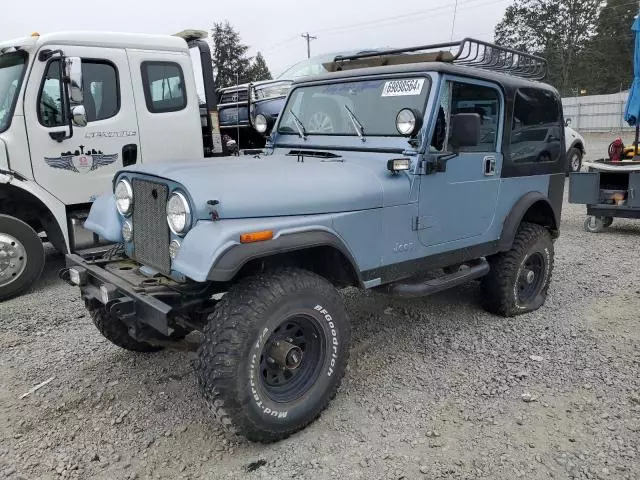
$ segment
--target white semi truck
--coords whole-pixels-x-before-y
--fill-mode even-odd
[[[0,41],[0,301],[21,294],[40,277],[45,259],[43,243],[48,241],[59,251],[65,253],[97,246],[101,240],[81,227],[95,197],[111,189],[112,178],[117,170],[135,163],[201,159],[223,154],[216,108],[217,102],[209,47],[206,41],[206,32],[188,30],[172,36],[87,32],[64,32]]]

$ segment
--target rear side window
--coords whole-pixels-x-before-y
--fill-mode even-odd
[[[563,145],[563,131],[561,117],[561,108],[557,97],[550,91],[528,88],[518,90],[515,98],[510,147],[511,159],[513,163],[541,163],[557,161],[562,153]]]
[[[88,122],[93,122],[107,119],[113,117],[118,113],[120,106],[120,98],[117,68],[109,62],[100,60],[82,60],[83,88],[83,100]],[[52,60],[47,68],[40,93],[38,111],[40,122],[44,127],[59,127],[68,123],[64,118],[62,103],[62,91],[59,79],[60,60]]]
[[[184,109],[187,104],[187,99],[185,89],[183,72],[179,64],[171,62],[143,62],[141,66],[141,71],[146,104],[149,111],[153,113],[175,112]]]

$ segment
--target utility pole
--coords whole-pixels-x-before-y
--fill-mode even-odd
[[[454,32],[457,14],[458,4],[458,0],[456,0],[455,3],[451,31],[450,41],[453,41]]]
[[[315,40],[318,38],[315,36],[310,35],[307,31],[307,33],[301,35],[301,37],[306,39],[307,45],[307,50],[308,58],[310,58],[310,44],[311,40]]]

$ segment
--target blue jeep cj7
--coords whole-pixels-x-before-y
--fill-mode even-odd
[[[546,63],[540,58],[471,39],[460,42],[340,57],[341,71],[295,82],[263,155],[204,162],[133,166],[117,173],[113,193],[96,200],[85,226],[116,244],[107,251],[89,251],[67,257],[66,280],[78,286],[95,325],[108,340],[127,350],[150,352],[179,341],[194,329],[203,332],[197,371],[201,390],[214,415],[230,430],[256,441],[271,442],[288,436],[313,421],[336,394],[349,357],[350,326],[339,288],[353,286],[406,297],[423,296],[480,278],[484,308],[498,315],[511,316],[536,310],[545,302],[553,268],[554,240],[558,235],[565,177],[564,125],[560,97],[552,87],[536,81],[545,77]],[[381,66],[360,68],[362,60]]]

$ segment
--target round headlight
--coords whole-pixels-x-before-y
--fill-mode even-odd
[[[174,192],[170,197],[167,203],[166,211],[168,224],[171,230],[174,234],[181,235],[185,234],[191,226],[191,212],[186,198],[181,192]]]
[[[129,221],[125,221],[122,226],[121,232],[122,234],[123,239],[127,242],[131,242],[133,238],[133,229],[132,225]]]
[[[257,114],[254,120],[254,126],[257,132],[262,134],[267,132],[268,126],[268,122],[266,117],[262,114]]]
[[[121,179],[116,185],[114,193],[116,199],[116,203],[117,209],[121,215],[125,216],[129,216],[131,214],[133,206],[133,193],[131,185],[129,181],[125,179]]]
[[[404,136],[408,136],[413,134],[415,130],[417,122],[416,116],[412,110],[408,109],[403,109],[397,114],[396,121],[396,126],[397,130],[400,134]]]

